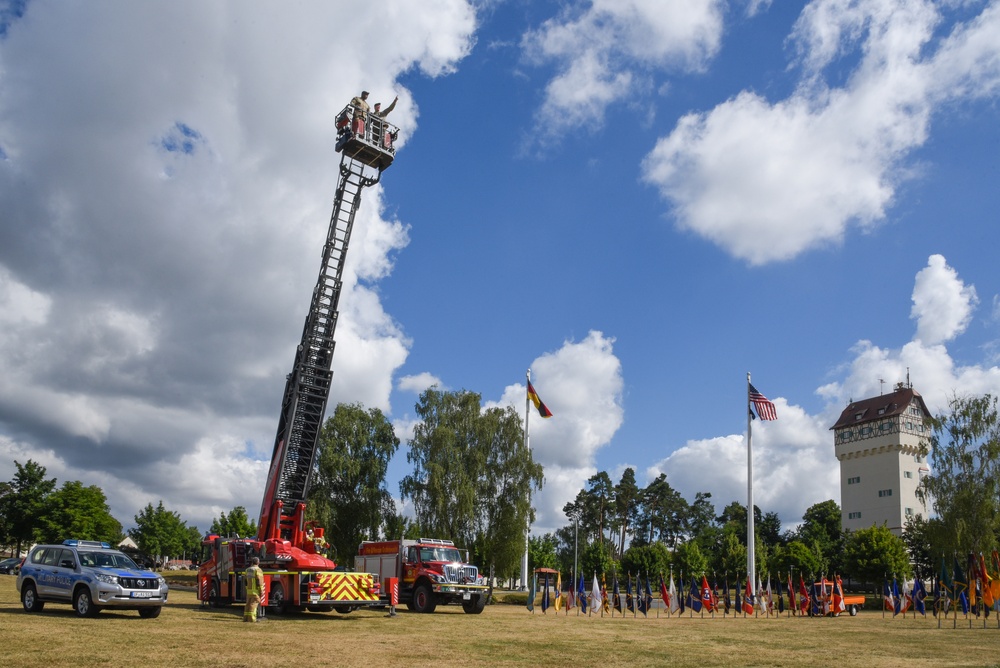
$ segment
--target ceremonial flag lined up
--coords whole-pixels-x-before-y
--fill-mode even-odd
[[[549,574],[544,572],[543,577],[544,581],[542,598],[541,603],[541,607],[544,615],[546,613],[549,606]]]
[[[994,607],[996,600],[992,585],[993,579],[988,572],[984,555],[980,553],[978,558],[979,564],[979,576],[981,583],[981,595],[984,605],[987,609]]]
[[[579,578],[579,582],[577,592],[577,601],[580,613],[587,614],[588,610],[588,604],[584,578],[583,574],[581,573]]]
[[[566,610],[568,615],[570,609],[574,608],[576,604],[574,590],[572,580],[571,581],[567,591],[566,600]]]
[[[784,598],[782,590],[782,583],[779,576],[777,580],[777,603],[778,613],[781,614],[785,612]]]
[[[644,592],[645,598],[645,609],[647,613],[651,609],[652,605],[653,598],[651,586],[649,577],[647,572],[645,588]]]
[[[679,607],[680,614],[684,614],[686,607],[686,590],[683,578],[683,572],[682,572],[679,579],[679,595],[677,596]]]
[[[728,615],[731,610],[731,598],[730,589],[728,581],[728,577],[726,577],[724,583],[725,590],[724,591],[724,614]]]
[[[925,600],[926,596],[926,592],[923,580],[917,579],[914,584],[913,595],[912,593],[914,607],[915,611],[920,613],[922,616],[926,616]]]
[[[843,583],[838,573],[834,578],[833,593],[833,611],[838,614],[847,610],[844,602]]]
[[[711,613],[715,611],[716,607],[715,597],[708,583],[706,575],[703,575],[701,585],[701,603],[703,610]]]
[[[672,602],[670,593],[664,581],[661,573],[659,577],[660,581],[660,591],[661,597],[665,611],[669,614],[672,609]]]
[[[754,594],[750,576],[748,575],[746,582],[743,598],[742,609],[745,615],[754,615]]]
[[[968,582],[956,555],[954,559],[953,570],[953,596],[962,609],[963,613],[967,615],[970,609],[968,590]]]
[[[613,596],[614,602],[613,609],[621,613],[623,612],[623,608],[621,598],[621,594],[618,582],[616,573],[613,577]]]
[[[797,610],[796,594],[792,577],[790,570],[789,572],[787,582],[787,586],[789,594],[789,605],[792,615],[796,614]]]
[[[602,613],[611,613],[611,603],[607,592],[605,575],[602,572],[601,583],[601,587]]]
[[[682,611],[680,602],[671,572],[668,591],[669,593],[669,609],[671,613]]]
[[[533,574],[529,588],[527,603],[527,609],[533,613],[534,607],[534,600],[536,596],[537,592],[537,574]]]
[[[688,607],[694,612],[701,612],[703,607],[700,589],[696,578],[692,575],[690,588],[688,592]]]
[[[887,578],[884,582],[883,599],[884,597],[884,609],[890,610],[894,611],[896,606],[892,588]]]
[[[600,610],[603,612],[603,605],[602,592],[595,572],[593,578],[591,592],[591,602],[590,600],[591,615]]]
[[[554,607],[556,612],[560,612],[561,608],[561,572],[557,574],[557,579],[554,596]]]
[[[629,573],[627,578],[626,585],[626,609],[631,612],[635,612],[634,602],[632,592],[632,588],[631,573]]]
[[[800,572],[800,580],[798,593],[799,595],[799,608],[800,614],[804,616],[808,614],[810,603],[809,596],[809,592],[805,585],[803,576]]]

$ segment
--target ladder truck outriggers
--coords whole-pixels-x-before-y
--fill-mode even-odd
[[[349,612],[359,607],[379,605],[379,581],[370,573],[344,572],[321,553],[325,540],[323,527],[306,525],[305,508],[333,374],[334,335],[344,266],[353,225],[363,189],[375,185],[393,160],[398,129],[379,117],[348,105],[338,117],[337,151],[342,153],[339,179],[320,269],[291,373],[287,377],[265,490],[255,537],[207,535],[203,541],[202,561],[198,573],[198,600],[215,607],[246,601],[243,574],[253,557],[258,557],[265,576],[264,606],[272,612],[296,610]],[[340,120],[351,119],[350,126]]]

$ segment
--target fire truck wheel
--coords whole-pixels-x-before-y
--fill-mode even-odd
[[[342,614],[348,614],[359,608],[359,606],[335,606],[334,609],[337,613]]]
[[[414,611],[420,613],[431,613],[435,610],[436,605],[430,585],[426,583],[422,583],[415,588],[413,598]]]
[[[208,600],[209,606],[215,608],[221,607],[222,605],[220,594],[220,586],[218,580],[213,580],[210,590]]]
[[[851,605],[849,608],[849,615],[853,617],[857,615],[858,613],[858,607],[855,605]]]
[[[476,596],[468,601],[463,601],[462,606],[465,613],[470,614],[481,614],[485,608],[486,598],[484,594]]]
[[[268,595],[268,610],[275,614],[282,614],[285,610],[285,601],[283,587],[279,582],[272,585],[272,586]]]

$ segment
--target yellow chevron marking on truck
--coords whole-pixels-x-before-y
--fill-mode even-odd
[[[378,597],[372,592],[372,579],[370,574],[364,573],[348,573],[335,572],[317,574],[317,582],[321,588],[321,600],[370,601],[378,601]]]

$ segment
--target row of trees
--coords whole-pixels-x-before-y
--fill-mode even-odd
[[[633,469],[626,469],[619,482],[612,485],[607,472],[597,473],[563,511],[575,522],[551,534],[531,538],[529,552],[532,567],[552,567],[566,573],[659,573],[712,574],[735,581],[746,576],[747,550],[747,507],[733,500],[717,514],[709,493],[697,493],[690,503],[675,491],[662,474],[643,489],[636,486]],[[797,529],[783,531],[778,515],[754,507],[756,561],[760,574],[801,573],[805,579],[843,572],[863,581],[873,581],[887,572],[904,577],[910,574],[909,558],[904,541],[882,526],[851,533],[841,530],[841,509],[832,499],[808,507]]]
[[[446,392],[431,388],[421,394],[415,408],[420,420],[409,443],[406,459],[413,469],[400,481],[400,496],[412,505],[412,516],[399,513],[386,483],[387,465],[400,446],[392,426],[378,408],[365,410],[361,405],[339,404],[324,426],[318,456],[318,468],[309,496],[308,515],[327,528],[327,538],[337,561],[351,563],[361,540],[425,536],[449,539],[470,550],[474,562],[492,567],[501,578],[517,573],[524,548],[526,526],[535,518],[527,494],[542,487],[542,467],[534,462],[530,451],[524,447],[520,416],[511,408],[482,408],[481,395],[468,391]]]
[[[523,443],[521,417],[511,408],[483,408],[480,395],[469,391],[445,392],[432,388],[422,393],[415,408],[420,420],[408,445],[407,460],[413,469],[400,481],[400,494],[413,513],[399,514],[386,482],[388,466],[401,444],[382,411],[341,403],[324,425],[308,507],[310,518],[325,527],[336,560],[350,563],[360,540],[426,536],[449,538],[471,550],[473,560],[502,578],[517,575],[526,526],[535,519],[528,495],[542,488],[543,472]],[[948,415],[931,419],[932,435],[927,445],[933,472],[922,480],[920,491],[933,510],[933,519],[917,518],[907,525],[901,540],[882,526],[847,534],[841,531],[841,511],[832,499],[808,508],[797,528],[783,531],[778,515],[754,507],[757,562],[762,573],[797,570],[809,576],[838,572],[865,580],[881,573],[909,576],[911,563],[922,578],[934,573],[942,555],[995,549],[1000,535],[1000,416],[995,397],[953,398]],[[548,535],[531,538],[532,567],[549,566],[569,573],[577,562],[580,572],[712,572],[737,576],[746,564],[746,507],[735,500],[718,512],[708,492],[697,493],[691,501],[681,496],[663,474],[641,488],[631,468],[615,483],[605,471],[592,476],[564,510],[571,523]],[[57,490],[55,479],[46,479],[44,468],[29,460],[9,483],[0,483],[0,542],[21,549],[25,543],[75,536],[112,541],[122,538],[121,524],[111,515],[102,489],[72,480]],[[197,553],[201,534],[161,503],[141,510],[128,534],[149,554],[178,556]],[[214,520],[211,531],[226,535],[254,535],[257,529],[240,506]]]
[[[59,542],[70,537],[106,542],[115,546],[125,538],[121,523],[112,514],[103,490],[95,485],[85,486],[79,481],[68,481],[58,488],[56,478],[47,478],[45,467],[29,459],[25,464],[15,461],[15,474],[12,480],[0,484],[0,545],[14,554],[19,554],[32,544]],[[188,527],[177,512],[167,510],[161,500],[155,508],[150,502],[135,518],[135,527],[126,532],[141,551],[153,557],[194,557],[200,552],[201,535],[196,527]],[[224,512],[213,523],[211,531],[225,535],[251,535],[257,532],[255,523],[248,521],[245,508],[237,506],[228,516]]]

